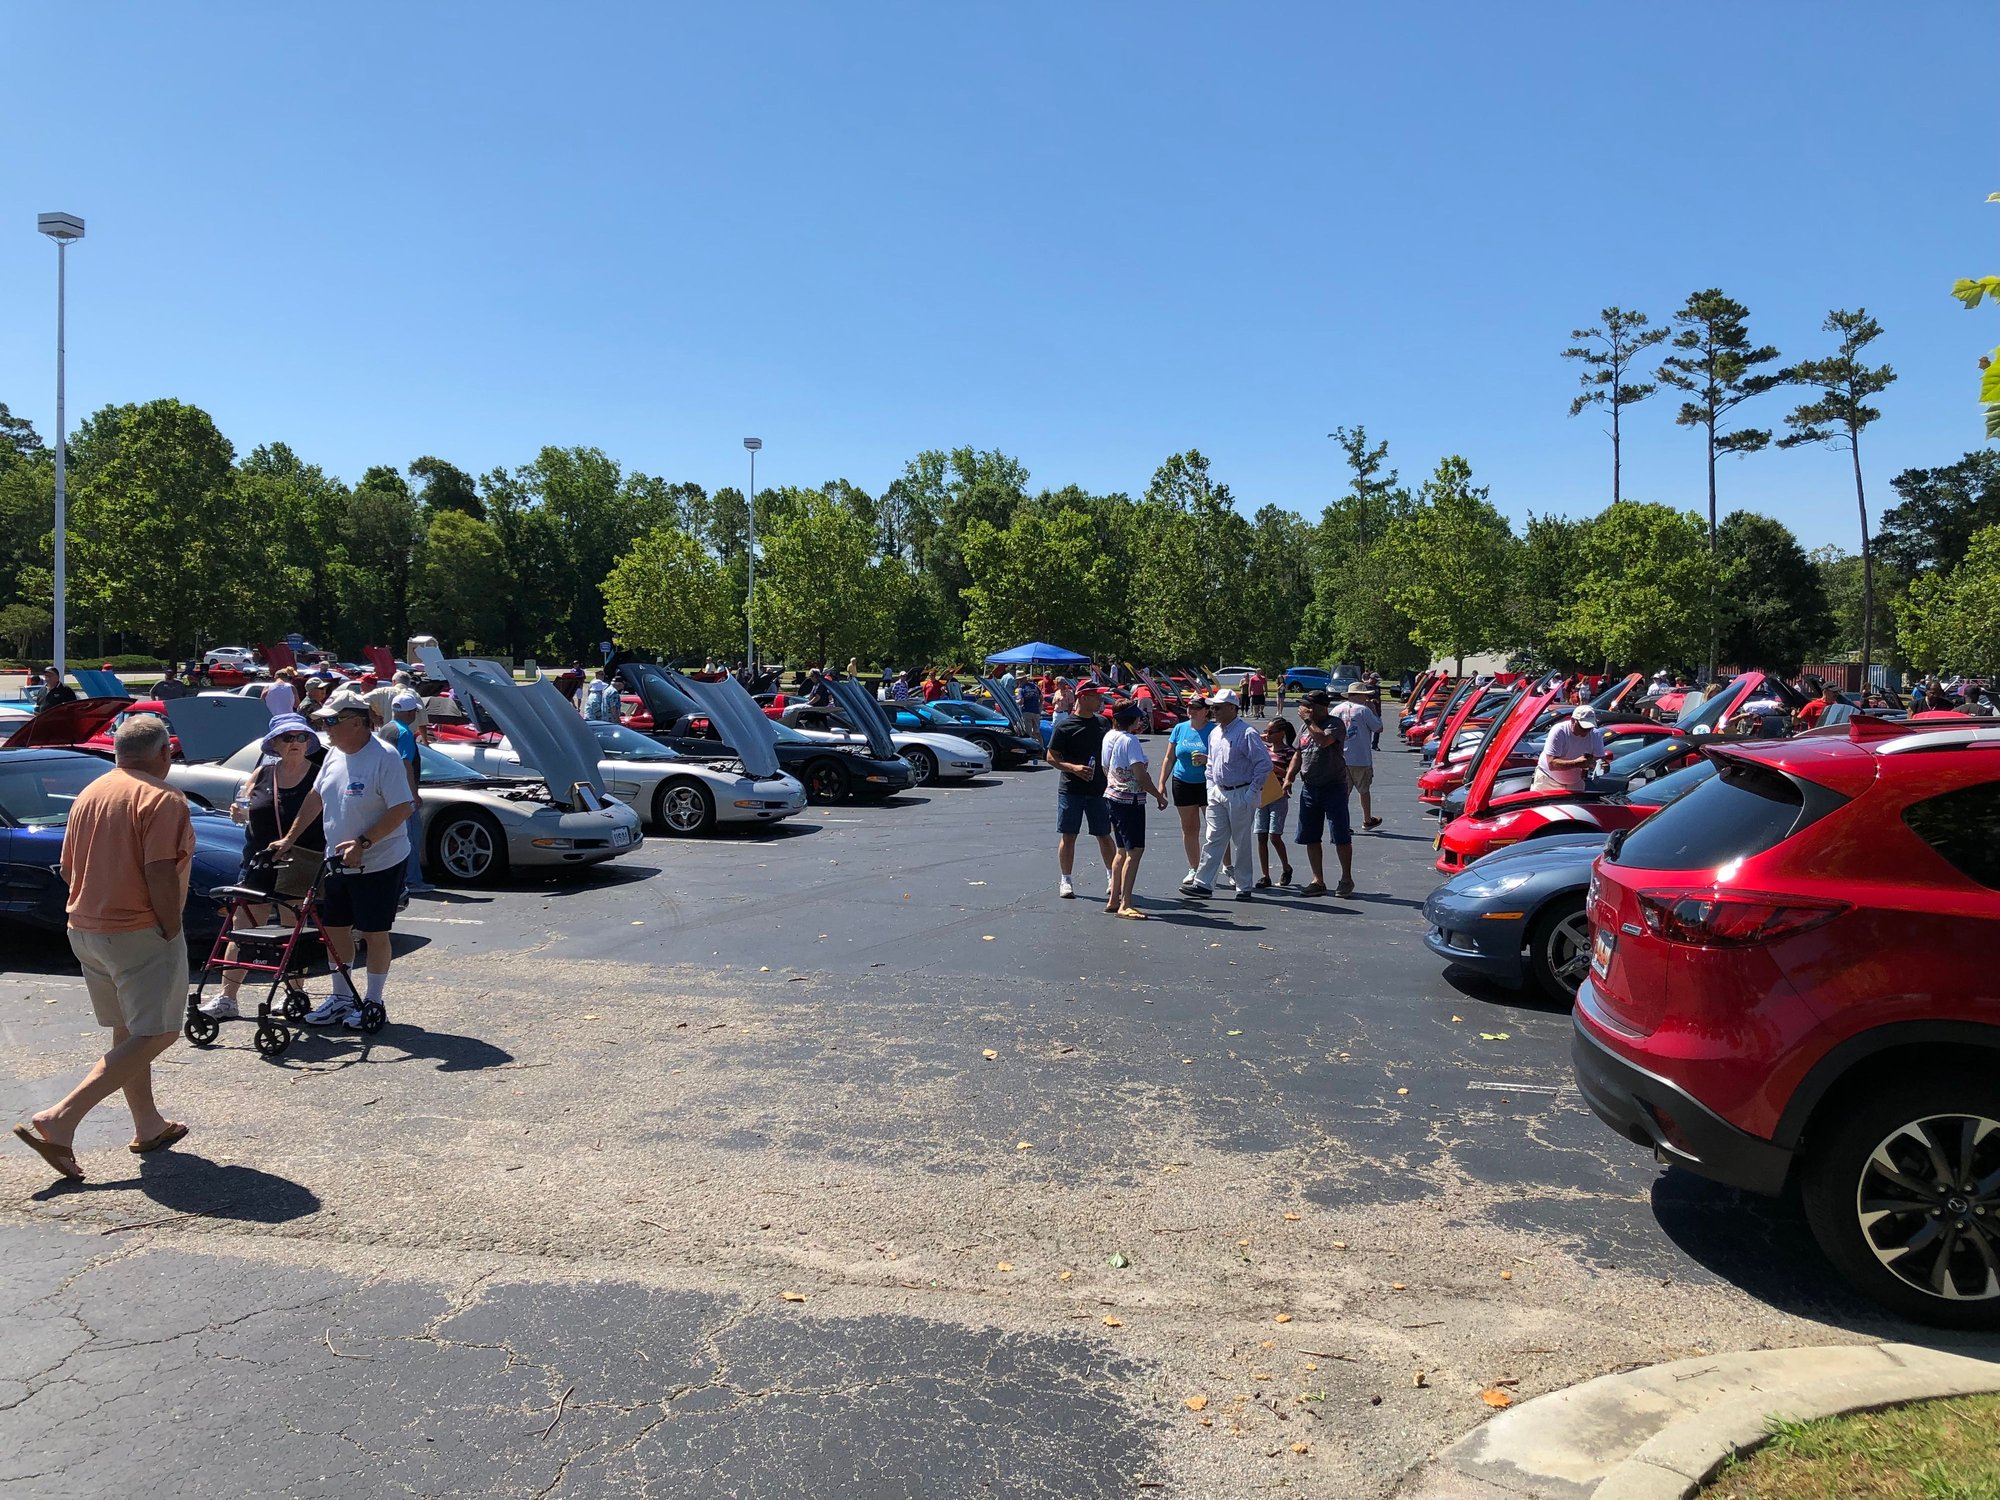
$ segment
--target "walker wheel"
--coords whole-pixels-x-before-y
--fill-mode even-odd
[[[366,1034],[372,1035],[380,1031],[386,1023],[386,1007],[378,1002],[364,999],[359,1006],[360,1017],[359,1030]]]
[[[255,1045],[259,1053],[267,1057],[277,1057],[287,1050],[292,1040],[292,1033],[288,1027],[274,1022],[259,1023],[255,1036]]]
[[[303,1020],[309,1013],[312,1007],[310,999],[305,991],[298,989],[288,989],[282,1007],[282,1013],[285,1020],[296,1023]]]
[[[201,1047],[211,1046],[216,1040],[220,1030],[219,1020],[191,1008],[184,1024],[184,1035],[191,1044]]]

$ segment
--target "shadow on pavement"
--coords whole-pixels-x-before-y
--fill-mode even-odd
[[[292,1046],[272,1062],[281,1067],[330,1063],[348,1064],[434,1060],[440,1073],[470,1072],[498,1067],[515,1061],[513,1054],[485,1040],[448,1033],[431,1032],[419,1027],[391,1022],[373,1037],[343,1028],[297,1029]],[[377,1058],[372,1055],[376,1047],[393,1048],[398,1056]]]
[[[184,1149],[170,1149],[139,1159],[138,1175],[120,1179],[57,1183],[33,1195],[38,1201],[105,1190],[134,1189],[169,1211],[205,1217],[265,1224],[285,1223],[318,1212],[322,1202],[310,1189],[288,1178],[238,1164],[219,1164]]]

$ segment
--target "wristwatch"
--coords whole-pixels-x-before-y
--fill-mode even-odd
[[[373,840],[369,837],[365,835],[357,836],[356,842],[361,849],[365,849],[372,846]]]

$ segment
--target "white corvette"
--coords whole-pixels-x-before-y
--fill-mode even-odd
[[[937,780],[973,778],[991,772],[992,760],[980,746],[948,733],[892,728],[889,733],[896,752],[915,769],[918,785]],[[827,742],[853,742],[864,738],[839,707],[818,708],[801,704],[784,708],[780,723],[802,736]]]

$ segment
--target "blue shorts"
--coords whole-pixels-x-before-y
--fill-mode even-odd
[[[1128,850],[1143,850],[1146,842],[1145,835],[1146,826],[1145,805],[1143,801],[1125,801],[1106,798],[1104,802],[1110,822],[1112,837],[1117,848]]]
[[[1073,794],[1059,789],[1057,824],[1059,835],[1074,836],[1087,824],[1089,833],[1094,837],[1107,837],[1110,832],[1110,822],[1104,795]]]
[[[325,879],[325,899],[318,909],[322,925],[338,928],[351,928],[366,933],[385,933],[391,931],[403,891],[405,861],[376,872],[331,873]]]
[[[1299,801],[1295,841],[1305,845],[1317,845],[1323,842],[1323,826],[1330,826],[1334,846],[1350,846],[1352,841],[1348,809],[1348,788],[1344,779],[1338,783],[1318,788],[1302,784],[1298,787]]]
[[[1291,801],[1289,794],[1257,809],[1253,828],[1255,833],[1273,836],[1282,839],[1285,833]]]

